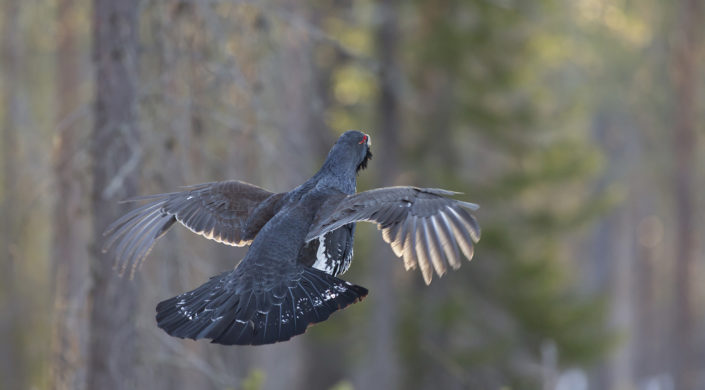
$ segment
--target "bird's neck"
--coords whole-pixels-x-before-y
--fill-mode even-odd
[[[350,167],[342,166],[339,164],[329,164],[327,160],[326,162],[316,175],[312,178],[317,182],[317,185],[334,188],[348,194],[356,193],[356,167]]]

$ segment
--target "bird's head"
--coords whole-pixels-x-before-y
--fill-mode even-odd
[[[329,153],[324,166],[328,166],[334,169],[339,169],[348,171],[352,168],[356,172],[366,168],[368,161],[372,158],[372,154],[370,150],[371,142],[370,136],[360,131],[347,131],[341,135]]]

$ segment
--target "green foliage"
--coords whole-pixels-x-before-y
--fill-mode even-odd
[[[252,369],[249,373],[242,381],[241,386],[242,390],[257,390],[262,389],[263,384],[265,379],[265,373],[260,369]]]
[[[469,271],[453,274],[441,285],[429,288],[442,290],[443,300],[420,288],[406,308],[400,339],[409,375],[408,386],[431,381],[441,373],[461,372],[455,380],[471,388],[485,388],[508,385],[515,389],[538,385],[539,376],[526,367],[541,364],[541,345],[549,341],[557,346],[560,366],[591,363],[604,354],[615,338],[605,328],[606,300],[577,293],[568,263],[563,258],[571,253],[563,242],[570,239],[571,232],[610,207],[615,198],[590,192],[592,181],[602,169],[602,158],[589,141],[570,130],[573,117],[581,113],[545,103],[556,98],[548,95],[544,81],[546,63],[536,63],[560,36],[546,32],[552,19],[534,17],[549,11],[560,12],[549,2],[504,2],[502,6],[482,1],[444,1],[418,4],[417,29],[406,38],[408,71],[416,89],[416,97],[425,103],[425,111],[410,112],[412,129],[417,141],[406,162],[423,173],[423,183],[468,191],[470,199],[481,204],[480,216],[484,229],[477,256]],[[540,37],[542,45],[532,44]]]
[[[340,382],[339,382],[330,388],[330,390],[354,390],[354,388],[351,382],[344,380]]]

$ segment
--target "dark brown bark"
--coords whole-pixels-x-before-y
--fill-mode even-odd
[[[57,122],[65,125],[59,127],[55,136],[53,163],[56,193],[53,224],[52,265],[54,308],[54,326],[52,346],[52,383],[55,389],[84,389],[86,384],[86,361],[87,307],[88,261],[84,239],[87,229],[87,220],[82,210],[84,175],[79,170],[75,157],[80,137],[79,128],[70,118],[79,105],[78,86],[81,71],[78,44],[78,35],[72,15],[78,10],[77,0],[60,0],[57,9],[57,103],[58,107]]]
[[[117,201],[135,195],[137,191],[140,150],[136,116],[137,47],[138,43],[137,35],[139,2],[135,0],[94,0],[94,34],[93,53],[95,66],[96,84],[94,131],[92,136],[93,184],[92,196],[94,245],[92,270],[93,284],[91,292],[89,360],[88,367],[88,388],[95,389],[133,388],[135,357],[135,336],[136,284],[127,278],[120,278],[113,270],[112,260],[100,251],[101,233],[108,224],[127,209],[118,205]]]
[[[682,0],[679,5],[679,17],[676,23],[676,27],[673,51],[672,70],[675,98],[674,154],[675,160],[674,182],[676,217],[676,247],[674,321],[673,355],[675,382],[675,389],[693,389],[697,387],[696,378],[699,368],[695,360],[695,328],[694,309],[692,299],[694,295],[693,283],[696,255],[696,241],[697,227],[695,219],[696,202],[694,190],[697,159],[696,154],[696,136],[697,88],[702,70],[698,67],[703,19],[703,7],[700,0]]]
[[[6,0],[3,4],[4,15],[0,59],[2,63],[4,119],[2,126],[2,189],[2,201],[0,209],[0,297],[0,361],[0,388],[18,389],[26,386],[27,377],[26,356],[22,343],[24,295],[18,292],[19,285],[17,281],[19,277],[18,256],[20,235],[18,229],[20,225],[17,213],[20,197],[19,193],[17,169],[21,165],[18,160],[19,115],[20,111],[22,45],[20,33],[20,0]]]

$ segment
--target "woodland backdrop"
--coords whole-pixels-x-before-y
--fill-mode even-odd
[[[154,0],[1,0],[0,23],[0,389],[561,389],[705,389],[705,287],[696,280],[705,273],[703,192],[705,181],[703,132],[705,123],[704,4],[698,0],[438,0],[434,1]],[[137,195],[173,191],[181,186],[225,179],[242,179],[278,192],[290,189],[315,172],[338,135],[349,128],[371,133],[375,158],[359,177],[358,190],[398,183],[463,191],[462,199],[479,203],[483,234],[473,261],[426,287],[419,272],[406,272],[373,226],[358,226],[354,264],[345,278],[370,289],[370,296],[288,342],[262,347],[227,347],[171,338],[155,326],[154,307],[159,301],[192,288],[237,263],[245,250],[222,246],[177,228],[160,241],[134,279],[119,278],[100,249],[104,226],[129,207],[117,201]]]

